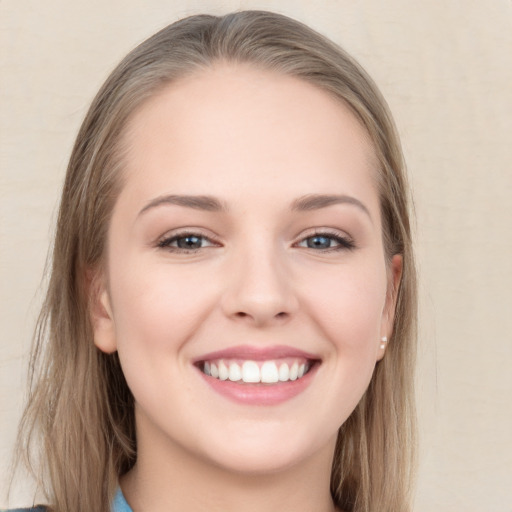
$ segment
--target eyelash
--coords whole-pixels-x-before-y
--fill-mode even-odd
[[[157,246],[160,248],[165,249],[171,252],[178,253],[194,253],[211,246],[219,246],[220,244],[210,237],[203,234],[199,232],[194,232],[183,232],[167,237],[165,237],[158,242]],[[184,248],[171,245],[171,244],[176,243],[180,240],[188,238],[196,238],[203,241],[205,240],[209,242],[209,245],[205,247],[191,248]]]
[[[347,250],[354,250],[356,246],[353,240],[349,237],[341,234],[337,232],[332,232],[321,230],[319,230],[301,239],[299,243],[307,242],[307,240],[315,238],[324,238],[333,241],[337,244],[336,246],[322,249],[316,249],[312,247],[306,247],[309,249],[316,251],[325,253],[327,252],[331,252]]]
[[[182,232],[162,239],[157,243],[157,247],[175,253],[186,253],[188,254],[195,253],[203,249],[221,245],[217,241],[198,232]],[[314,251],[324,253],[347,250],[354,250],[356,246],[353,240],[347,236],[343,236],[338,233],[327,232],[319,230],[303,238],[293,246],[301,247],[299,244],[306,242],[310,239],[317,238],[324,238],[337,244],[333,247],[324,248],[304,247]],[[187,238],[195,238],[201,241],[208,241],[209,245],[200,247],[190,248],[177,247],[171,244]]]

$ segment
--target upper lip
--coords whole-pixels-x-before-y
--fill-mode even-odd
[[[293,347],[282,345],[267,347],[263,347],[251,345],[239,345],[217,351],[211,352],[194,359],[194,363],[211,360],[220,359],[238,359],[260,361],[294,357],[312,360],[320,360],[319,356]]]

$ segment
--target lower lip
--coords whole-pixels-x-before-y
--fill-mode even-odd
[[[225,397],[240,404],[265,406],[276,405],[291,399],[304,391],[310,384],[318,368],[319,364],[315,364],[303,377],[294,381],[281,382],[270,384],[245,384],[234,382],[227,380],[223,381],[213,377],[208,376],[198,369],[205,382],[215,391]]]

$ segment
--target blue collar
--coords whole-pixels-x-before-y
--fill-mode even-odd
[[[112,503],[111,512],[133,512],[132,510],[126,501],[124,497],[120,488],[118,488],[118,489]]]

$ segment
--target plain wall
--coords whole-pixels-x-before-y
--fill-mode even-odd
[[[22,405],[29,343],[42,294],[40,285],[66,162],[79,125],[96,90],[119,59],[144,38],[178,18],[198,12],[222,14],[235,9],[257,8],[274,10],[302,20],[342,45],[362,63],[380,86],[393,111],[402,139],[416,200],[418,254],[421,286],[418,392],[421,443],[416,512],[512,512],[512,504],[512,180],[512,3],[508,0],[475,1],[363,0],[210,1],[128,0],[0,0],[0,492],[0,504],[5,505],[9,458]],[[13,488],[11,505],[31,501],[30,485],[20,482]]]

